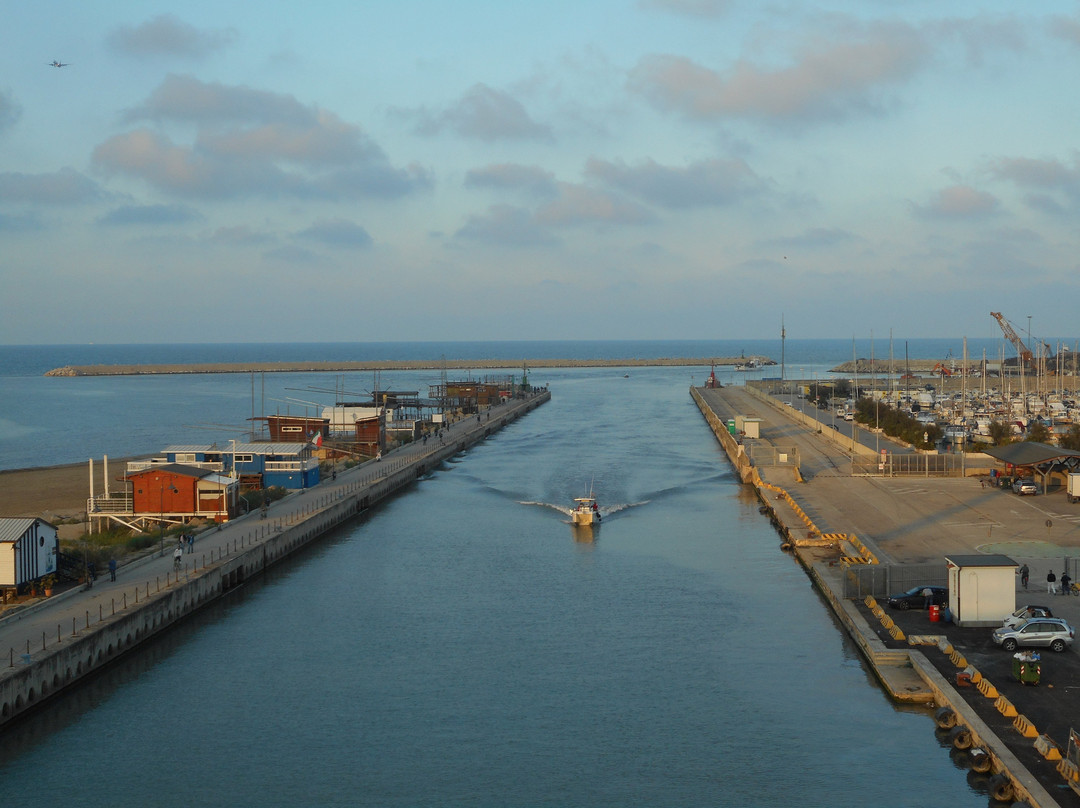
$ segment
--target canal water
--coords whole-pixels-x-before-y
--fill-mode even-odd
[[[75,800],[86,806],[939,806],[986,806],[987,796],[938,738],[927,711],[893,707],[796,563],[779,550],[779,538],[735,477],[688,394],[689,375],[679,368],[615,369],[546,370],[552,401],[419,481],[412,489],[242,589],[60,702],[0,734],[0,795],[6,802]],[[591,489],[601,504],[603,524],[588,534],[567,524],[568,503]]]

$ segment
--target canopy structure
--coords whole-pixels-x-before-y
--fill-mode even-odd
[[[1027,469],[1042,476],[1044,483],[1048,474],[1055,472],[1067,473],[1080,471],[1080,452],[1040,443],[1025,441],[984,449],[984,453],[1016,469]]]

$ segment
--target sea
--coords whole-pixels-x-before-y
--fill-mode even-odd
[[[688,394],[711,370],[704,367],[546,368],[529,371],[531,383],[549,386],[551,401],[428,474],[407,490],[206,609],[79,689],[0,733],[0,800],[75,801],[88,806],[879,806],[987,806],[987,784],[936,730],[929,710],[892,704],[745,487],[741,486]],[[760,354],[779,359],[780,341],[322,345],[61,346],[0,348],[0,444],[4,469],[155,453],[165,445],[235,438],[253,414],[332,403],[335,396],[379,389],[427,390],[441,371],[365,373],[112,377],[43,377],[52,368],[72,364],[355,359],[626,358]],[[784,348],[787,377],[823,374],[852,356],[852,343],[788,341]],[[569,502],[591,489],[601,505],[602,525],[586,533],[568,523]],[[737,383],[749,374],[718,368],[722,383]]]

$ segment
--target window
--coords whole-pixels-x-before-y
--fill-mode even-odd
[[[281,430],[283,434],[284,433],[299,433],[303,432],[303,427],[299,426],[283,426]]]
[[[253,460],[253,454],[235,454],[235,463],[251,463]]]
[[[180,463],[191,463],[196,462],[196,453],[177,453],[175,456],[175,462]]]

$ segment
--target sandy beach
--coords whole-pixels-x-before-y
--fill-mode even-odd
[[[52,523],[66,519],[81,518],[85,512],[87,499],[89,495],[89,463],[79,463],[67,465],[0,471],[0,517],[40,517]],[[110,459],[110,476],[115,478],[121,475],[126,467],[127,459]],[[102,484],[102,466],[98,461],[94,466],[95,484],[99,489]],[[81,533],[82,525],[66,525],[61,528],[71,527]],[[62,536],[68,531],[61,530]]]

